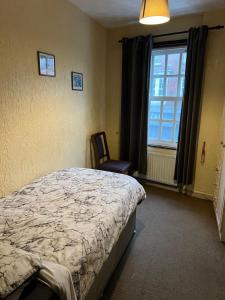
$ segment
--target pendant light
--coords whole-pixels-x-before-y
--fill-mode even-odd
[[[168,0],[142,0],[142,4],[140,16],[140,22],[141,24],[150,25],[155,25],[165,23],[169,21],[170,19],[170,15],[168,3]]]

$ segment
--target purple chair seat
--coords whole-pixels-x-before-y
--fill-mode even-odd
[[[106,161],[101,164],[100,163],[99,169],[112,172],[121,173],[125,174],[126,173],[129,171],[131,165],[130,162],[125,161],[113,160],[110,160]]]

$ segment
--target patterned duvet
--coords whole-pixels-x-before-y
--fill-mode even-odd
[[[0,244],[5,243],[29,255],[33,255],[41,260],[49,261],[64,265],[70,270],[78,299],[83,299],[114,245],[117,241],[130,216],[135,209],[138,202],[145,197],[144,189],[137,181],[129,176],[89,169],[73,168],[52,173],[33,182],[17,192],[13,193],[7,197],[0,199]],[[10,268],[10,259],[0,254],[0,293],[2,287],[7,281],[1,269]],[[18,272],[21,280],[22,272],[18,269],[14,271],[15,278]]]

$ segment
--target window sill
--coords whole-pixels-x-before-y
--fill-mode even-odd
[[[173,150],[177,150],[177,147],[163,145],[149,144],[148,147],[156,148],[163,149]]]

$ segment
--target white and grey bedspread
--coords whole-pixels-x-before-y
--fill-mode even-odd
[[[16,248],[38,257],[43,261],[48,261],[63,265],[70,270],[78,299],[83,299],[114,245],[117,241],[130,216],[134,211],[138,202],[145,197],[145,192],[142,186],[134,179],[129,176],[95,170],[79,168],[72,168],[52,173],[33,182],[20,190],[0,200],[0,243],[7,243]],[[0,270],[0,290],[2,281],[4,277]]]

